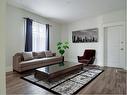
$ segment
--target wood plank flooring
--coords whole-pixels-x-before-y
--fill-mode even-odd
[[[121,69],[112,68],[104,67],[105,71],[89,84],[81,90],[78,94],[85,95],[127,95],[127,89],[126,76],[127,74],[125,70]],[[30,83],[24,80],[20,79],[20,77],[30,73],[32,73],[33,72],[29,72],[21,74],[20,74],[16,72],[11,72],[13,73],[8,73],[6,76],[6,81],[7,95],[53,95],[53,94],[49,92],[44,89]]]

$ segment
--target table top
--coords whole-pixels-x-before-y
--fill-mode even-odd
[[[68,61],[64,62],[64,64],[60,63],[55,64],[43,67],[36,69],[38,71],[43,72],[49,74],[59,71],[69,68],[80,65],[84,65],[82,63],[74,62],[66,62]]]

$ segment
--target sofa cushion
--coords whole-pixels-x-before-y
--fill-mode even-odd
[[[34,59],[35,58],[42,58],[46,57],[45,52],[43,51],[41,52],[33,52]]]
[[[43,58],[39,58],[41,59],[36,59],[25,61],[20,62],[21,67],[29,66],[38,65],[39,63],[42,64],[42,62]]]
[[[50,51],[45,51],[46,58],[47,57],[52,57],[53,55],[54,54]]]
[[[20,67],[24,67],[29,66],[39,65],[42,64],[43,66],[43,64],[46,65],[47,64],[48,66],[48,63],[53,63],[58,61],[62,62],[62,58],[60,57],[50,57],[48,58],[44,58],[36,59],[25,61],[23,61],[19,63],[20,65]],[[45,64],[45,63],[46,63],[46,64]]]
[[[61,60],[62,63],[62,57],[54,56],[55,57],[51,57],[43,58],[43,63],[48,63],[56,61],[57,62],[59,60]]]
[[[31,60],[34,58],[32,52],[23,52],[23,55],[24,61]]]

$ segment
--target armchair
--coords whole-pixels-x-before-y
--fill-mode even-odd
[[[77,56],[78,58],[78,62],[86,64],[86,65],[93,64],[95,59],[95,55],[96,51],[91,49],[86,49],[84,52],[83,56]]]

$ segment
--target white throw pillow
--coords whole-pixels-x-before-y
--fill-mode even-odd
[[[23,52],[23,55],[24,61],[30,60],[34,58],[32,52]]]
[[[53,55],[51,51],[45,51],[46,58],[47,57],[52,57]]]

